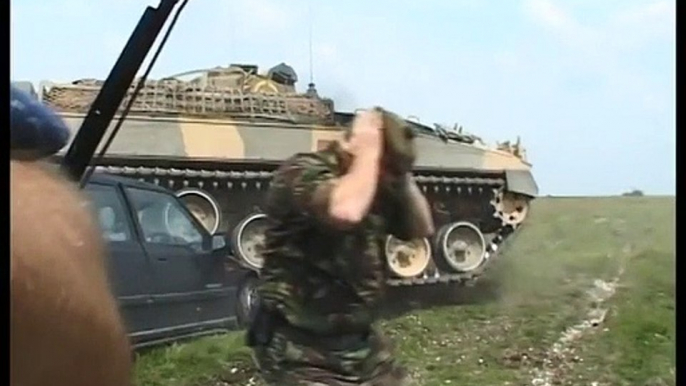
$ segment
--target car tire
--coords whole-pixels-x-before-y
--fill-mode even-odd
[[[257,276],[252,273],[243,279],[238,288],[237,304],[237,308],[236,312],[238,324],[240,328],[246,328],[252,321],[257,303],[257,295],[256,291],[259,280]]]

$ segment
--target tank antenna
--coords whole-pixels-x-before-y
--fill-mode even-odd
[[[309,78],[310,78],[306,94],[312,97],[318,97],[317,91],[314,82],[313,57],[313,28],[312,5],[312,0],[308,2],[309,29]]]
[[[312,0],[310,0],[308,3],[309,28],[309,68],[310,84],[314,86],[314,81],[313,58],[313,28],[312,5]]]

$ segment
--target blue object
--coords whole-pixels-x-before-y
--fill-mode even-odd
[[[21,90],[15,86],[10,85],[10,129],[11,135],[10,148],[12,153],[18,153],[38,158],[48,156],[56,153],[68,143],[70,132],[64,121],[50,108],[39,101],[26,92]]]

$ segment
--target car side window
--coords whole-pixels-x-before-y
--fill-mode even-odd
[[[203,234],[192,220],[189,214],[184,211],[179,201],[169,194],[148,190],[126,187],[127,195],[131,201],[137,216],[145,242],[151,244],[157,244],[187,246],[195,249],[202,248]]]
[[[94,206],[96,216],[104,239],[109,242],[126,242],[132,240],[132,230],[128,221],[125,206],[119,194],[114,186],[103,185],[91,183],[87,185],[85,190],[89,196]]]

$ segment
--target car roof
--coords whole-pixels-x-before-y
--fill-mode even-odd
[[[90,177],[87,184],[95,183],[105,185],[123,185],[127,187],[132,187],[146,190],[150,190],[165,193],[172,194],[172,191],[151,183],[145,182],[132,178],[113,175],[100,172],[95,172]]]

